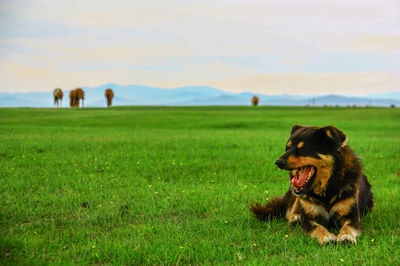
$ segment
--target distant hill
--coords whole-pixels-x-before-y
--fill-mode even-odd
[[[400,91],[395,91],[397,92],[393,92],[378,94],[371,94],[364,97],[368,98],[387,99],[400,99]]]
[[[250,99],[256,94],[260,100],[260,105],[277,105],[298,106],[309,105],[324,106],[322,105],[341,106],[355,105],[362,106],[389,106],[393,104],[400,107],[400,91],[395,92],[369,95],[362,97],[349,97],[338,95],[310,96],[280,94],[282,95],[266,95],[248,92],[240,93],[233,93],[206,86],[188,86],[171,89],[152,87],[140,85],[120,85],[111,83],[93,87],[82,87],[85,91],[85,107],[106,107],[106,100],[104,95],[105,89],[110,88],[114,90],[115,97],[113,100],[113,105],[165,105],[169,106],[174,105],[180,106],[221,105],[250,105]],[[19,93],[0,93],[0,107],[53,107],[53,100],[52,91],[47,92]],[[63,107],[69,107],[69,90],[64,90]]]

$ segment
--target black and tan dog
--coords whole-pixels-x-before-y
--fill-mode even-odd
[[[291,135],[286,146],[286,152],[276,161],[276,165],[282,169],[288,170],[291,184],[289,191],[282,197],[273,199],[264,206],[257,202],[250,206],[251,210],[259,220],[266,220],[273,217],[285,216],[289,223],[300,222],[303,230],[311,236],[317,238],[320,244],[326,244],[332,242],[338,242],[355,243],[357,237],[362,230],[360,219],[361,215],[371,210],[373,206],[371,186],[363,173],[359,159],[347,144],[345,134],[334,126],[318,127],[309,127],[296,125],[292,127]],[[341,230],[337,236],[329,232],[327,228],[338,224]]]

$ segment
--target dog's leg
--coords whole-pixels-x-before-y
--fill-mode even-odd
[[[324,245],[335,242],[336,240],[336,236],[328,231],[325,227],[321,225],[314,221],[309,221],[313,229],[312,229],[307,233],[312,237],[317,238],[320,244],[323,245]]]
[[[300,199],[296,197],[291,208],[288,208],[286,214],[286,218],[289,222],[290,224],[294,224],[300,222]]]
[[[324,207],[316,203],[304,200],[300,200],[301,225],[303,230],[309,235],[318,239],[319,243],[322,245],[328,244],[336,241],[336,236],[328,231],[324,225],[327,225],[329,217],[327,212]]]
[[[360,222],[360,211],[358,205],[356,198],[358,198],[353,196],[340,201],[333,205],[330,211],[330,215],[335,217],[335,218],[342,226],[339,233],[337,237],[337,242],[344,243],[352,243],[352,244],[356,243],[356,237],[361,233],[362,229]]]
[[[346,220],[343,224],[343,225],[337,237],[337,242],[342,243],[348,243],[355,244],[356,242],[356,237],[361,233],[362,229],[362,227],[359,221],[354,221]]]

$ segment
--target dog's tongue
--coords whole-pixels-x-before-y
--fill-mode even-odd
[[[291,181],[292,185],[296,187],[302,187],[306,181],[308,177],[311,170],[311,167],[304,167],[299,176],[300,177],[294,176],[293,179]]]

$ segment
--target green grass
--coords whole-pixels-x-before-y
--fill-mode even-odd
[[[223,107],[117,107],[109,109],[0,109],[0,264],[237,264],[364,264],[400,264],[400,192],[400,109],[367,108]],[[320,247],[317,241],[306,236],[298,226],[289,226],[284,219],[261,223],[251,216],[248,209],[249,203],[256,201],[266,202],[267,198],[283,195],[289,185],[287,174],[274,166],[275,159],[282,155],[292,124],[319,125],[334,124],[347,134],[349,144],[362,159],[365,173],[372,184],[376,206],[373,212],[362,219],[364,231],[354,246],[333,246]]]

